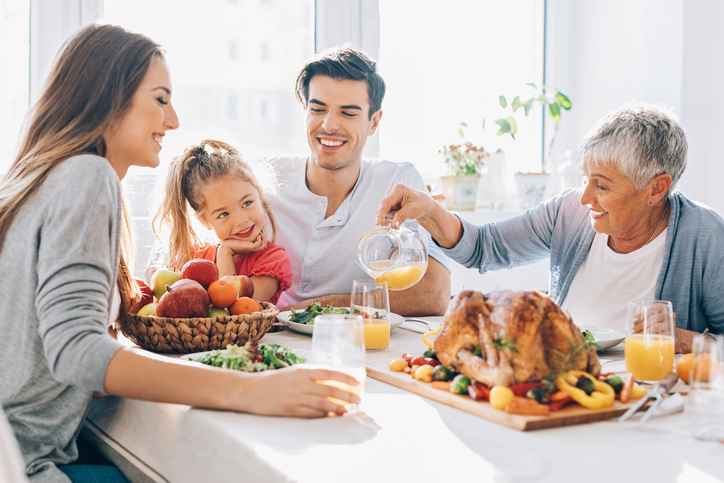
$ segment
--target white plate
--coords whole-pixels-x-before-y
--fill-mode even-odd
[[[599,347],[599,351],[603,351],[614,347],[620,343],[625,339],[625,335],[623,332],[613,329],[598,327],[581,327],[581,330],[588,330],[594,337]]]
[[[304,334],[312,335],[313,330],[313,324],[303,324],[291,321],[290,319],[291,311],[282,311],[277,316],[278,320],[284,323],[293,331]],[[405,321],[404,317],[394,313],[389,313],[388,318],[390,322],[391,330],[401,325]]]

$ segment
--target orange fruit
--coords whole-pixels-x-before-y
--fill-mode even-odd
[[[247,314],[260,311],[262,310],[262,306],[255,300],[251,298],[247,297],[239,297],[229,308],[229,310],[232,315],[236,315]]]
[[[694,355],[690,353],[681,356],[677,363],[676,369],[678,376],[688,384],[690,383],[690,380],[693,375],[691,370],[697,370],[696,379],[702,382],[708,382],[710,379],[710,360],[708,354],[702,354],[697,357],[696,364],[695,363]]]
[[[216,280],[209,285],[208,292],[211,302],[215,307],[224,308],[231,306],[238,299],[238,291],[235,285],[223,280]]]

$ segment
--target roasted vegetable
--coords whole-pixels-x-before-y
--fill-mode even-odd
[[[623,388],[624,383],[620,376],[616,375],[612,375],[605,379],[604,382],[609,385],[613,388],[616,394],[620,394]]]
[[[496,386],[491,389],[490,394],[490,403],[495,409],[502,410],[513,400],[515,396],[512,390],[505,386]]]
[[[431,358],[433,359],[437,359],[436,353],[432,350],[431,349],[427,349],[423,354],[423,357]]]
[[[533,399],[537,402],[543,404],[548,402],[548,396],[549,394],[547,390],[541,386],[539,386],[531,389],[527,392],[526,397]]]
[[[490,397],[490,389],[483,384],[476,381],[473,381],[468,387],[468,394],[471,399],[478,401],[489,401]]]
[[[468,393],[468,387],[471,383],[470,379],[466,376],[459,374],[452,381],[450,388],[450,392],[457,394],[464,395]]]
[[[582,376],[577,379],[575,387],[585,392],[585,394],[590,396],[594,390],[594,383],[591,379]]]
[[[456,373],[447,367],[442,365],[438,365],[433,369],[432,377],[433,381],[451,381],[455,377]]]
[[[517,383],[510,386],[511,391],[513,392],[515,396],[524,397],[533,389],[543,386],[541,383],[533,382],[525,382],[523,383]]]
[[[559,389],[572,397],[577,402],[581,405],[589,409],[600,409],[612,406],[615,396],[615,392],[611,386],[601,381],[596,380],[593,376],[582,371],[573,370],[559,375],[556,380],[556,384]],[[592,383],[593,389],[589,395],[578,385],[586,387],[589,385],[580,382],[581,378],[587,379]]]

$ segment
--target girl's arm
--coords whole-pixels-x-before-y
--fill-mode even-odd
[[[232,249],[222,243],[217,247],[216,258],[216,263],[219,273],[219,278],[228,275],[236,275],[236,270],[234,260],[234,253]]]
[[[279,282],[276,278],[269,276],[253,276],[249,278],[253,281],[254,288],[253,299],[260,301],[271,301],[272,297],[276,294],[279,288]]]
[[[356,386],[357,381],[347,374],[324,369],[289,368],[252,374],[237,372],[226,369],[200,366],[196,363],[169,358],[133,348],[122,348],[115,353],[108,366],[105,379],[105,392],[122,397],[159,402],[190,405],[195,407],[270,415],[302,417],[323,417],[330,413],[344,414],[344,407],[329,401],[330,397],[354,403],[359,401],[359,397],[350,392],[317,383],[320,380],[335,380]]]

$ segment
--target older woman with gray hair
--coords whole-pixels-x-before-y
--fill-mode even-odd
[[[584,188],[565,192],[524,214],[502,222],[475,226],[447,211],[426,194],[398,185],[382,203],[379,213],[379,222],[394,212],[394,225],[412,217],[426,228],[450,257],[467,267],[477,267],[480,272],[517,266],[550,256],[551,265],[549,293],[574,319],[587,325],[625,328],[629,303],[644,299],[671,300],[676,316],[677,351],[690,351],[692,335],[706,329],[714,333],[724,333],[724,220],[716,213],[673,190],[686,166],[687,144],[684,132],[672,116],[654,107],[636,106],[625,108],[606,116],[585,140],[583,148]]]

